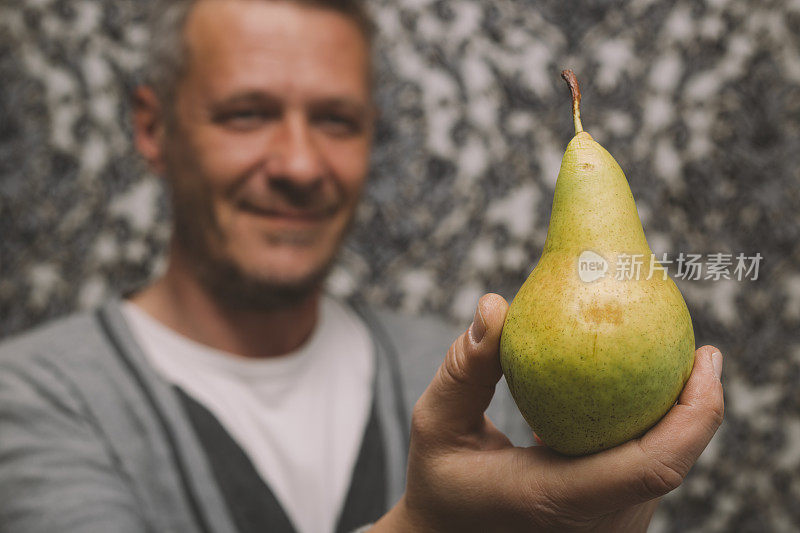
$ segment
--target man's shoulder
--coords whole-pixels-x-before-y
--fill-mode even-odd
[[[391,345],[403,360],[427,358],[433,355],[437,359],[442,358],[451,344],[461,332],[450,322],[443,317],[430,313],[410,313],[379,306],[369,306],[361,305],[360,310],[362,315],[373,332]]]
[[[409,407],[413,404],[431,380],[453,342],[461,332],[444,318],[428,313],[413,314],[395,311],[379,307],[368,307],[362,310],[362,314],[378,340],[392,351],[390,355],[396,362],[404,386],[406,399],[410,401]]]
[[[103,342],[101,329],[94,313],[90,311],[79,311],[44,323],[0,341],[0,365],[7,368],[30,364],[36,361],[50,360],[63,362],[96,353],[97,344]]]
[[[411,345],[423,350],[431,348],[436,349],[447,348],[461,332],[454,325],[440,316],[431,313],[413,314],[382,308],[375,308],[374,313],[389,335],[396,341],[400,342],[404,345]]]
[[[82,413],[84,402],[76,384],[101,377],[101,381],[106,375],[109,348],[109,344],[92,312],[84,311],[58,318],[17,334],[0,342],[0,417],[15,417],[21,412],[35,412],[39,409],[49,410],[56,406],[60,413]]]

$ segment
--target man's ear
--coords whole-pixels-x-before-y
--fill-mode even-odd
[[[138,86],[133,95],[133,117],[134,139],[136,148],[149,164],[152,170],[162,176],[164,170],[163,151],[163,144],[165,132],[165,119],[162,105],[158,97],[150,86]]]

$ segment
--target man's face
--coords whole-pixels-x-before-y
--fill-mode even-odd
[[[163,162],[172,191],[175,221],[176,253],[184,253],[220,291],[307,293],[318,285],[332,261],[354,213],[366,175],[372,132],[372,114],[369,77],[369,51],[364,37],[355,22],[334,11],[271,1],[233,1],[203,0],[191,12],[185,30],[188,53],[187,71],[178,85],[163,145]]]

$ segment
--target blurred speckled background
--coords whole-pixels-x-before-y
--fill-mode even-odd
[[[572,128],[568,95],[558,74],[562,67],[573,67],[583,84],[583,125],[617,158],[629,178],[651,246],[658,253],[760,252],[764,257],[758,281],[679,281],[694,319],[698,344],[713,342],[725,351],[726,422],[683,486],[664,500],[650,531],[800,531],[800,253],[800,56],[800,0],[617,1],[509,0],[373,0],[381,32],[378,99],[383,109],[371,183],[356,229],[331,280],[331,290],[411,312],[434,311],[466,324],[479,295],[491,289],[511,299],[542,251],[558,165]],[[146,38],[142,0],[3,0],[0,4],[0,336],[6,336],[51,317],[96,304],[107,296],[142,283],[162,265],[168,215],[157,178],[148,174],[129,145],[128,97]]]

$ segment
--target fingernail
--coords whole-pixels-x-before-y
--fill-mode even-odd
[[[470,327],[470,337],[474,343],[479,343],[485,335],[486,329],[486,325],[484,321],[480,312],[480,305],[476,309],[472,325]]]
[[[715,375],[718,379],[721,378],[723,363],[723,358],[720,352],[716,351],[711,354],[711,359],[714,372]]]

